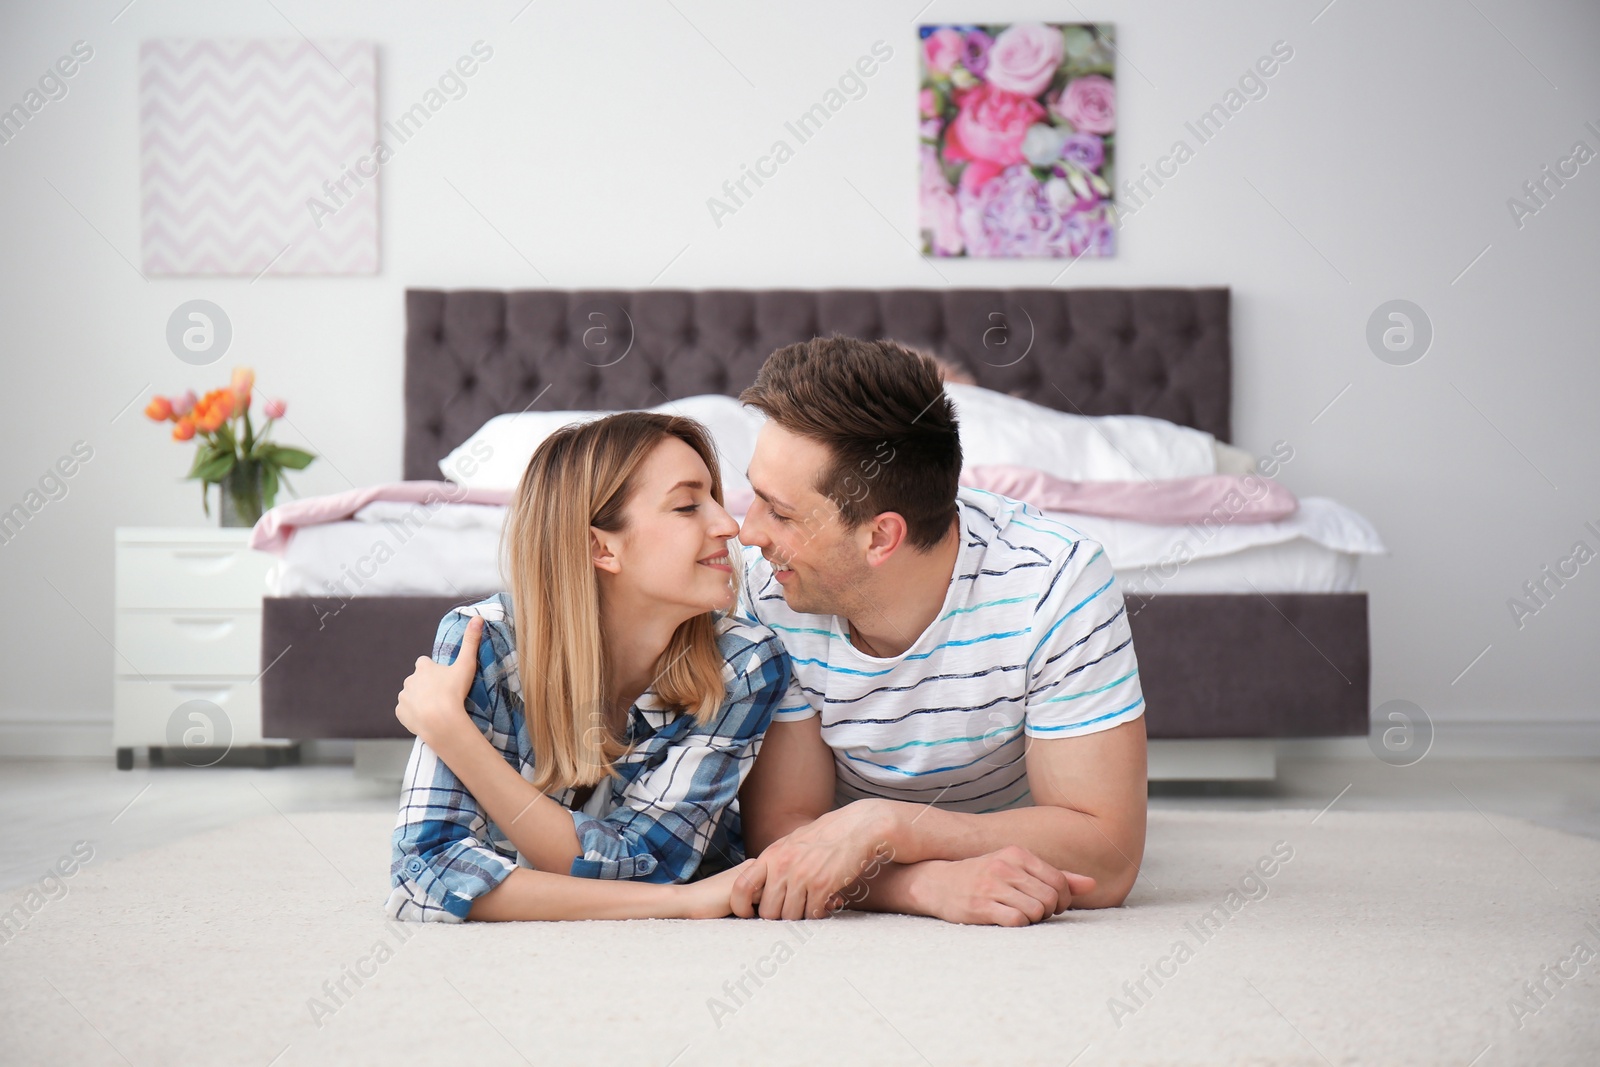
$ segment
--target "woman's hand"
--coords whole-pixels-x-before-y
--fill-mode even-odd
[[[683,910],[678,917],[696,919],[708,919],[723,918],[732,915],[731,895],[735,880],[754,860],[747,860],[737,866],[706,879],[673,887],[679,894]]]
[[[451,665],[438,664],[426,656],[417,659],[412,673],[405,681],[395,709],[396,718],[404,727],[443,757],[452,739],[465,731],[476,731],[465,709],[465,702],[476,675],[478,664],[478,651],[483,625],[482,617],[473,617],[466,628],[458,654]]]

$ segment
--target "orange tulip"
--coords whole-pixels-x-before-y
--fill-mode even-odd
[[[184,416],[178,420],[172,431],[172,438],[177,441],[186,441],[192,439],[195,433],[196,426],[192,416]]]
[[[215,390],[212,395],[214,408],[220,412],[222,418],[226,420],[236,409],[242,411],[248,404],[248,386],[244,398],[236,404],[236,393],[230,389],[223,389]]]
[[[208,405],[203,410],[197,407],[196,413],[193,417],[195,428],[203,432],[209,433],[214,432],[222,425],[226,418],[224,411],[217,405]]]
[[[254,374],[252,369],[247,367],[236,367],[233,372],[230,388],[237,400],[237,407],[241,412],[249,407],[254,380]]]
[[[156,395],[143,411],[147,417],[158,422],[165,422],[173,413],[173,408],[169,399]]]

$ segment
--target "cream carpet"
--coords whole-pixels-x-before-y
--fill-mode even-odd
[[[1024,930],[964,928],[923,919],[847,913],[823,922],[788,925],[753,921],[394,926],[383,918],[390,816],[365,814],[272,816],[114,861],[88,862],[0,948],[0,1063],[55,1064],[600,1064],[1225,1064],[1596,1064],[1600,1049],[1600,843],[1499,816],[1330,812],[1153,812],[1145,873],[1126,909],[1070,914]]]

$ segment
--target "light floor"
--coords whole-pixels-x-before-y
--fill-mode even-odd
[[[349,765],[314,765],[269,769],[164,767],[118,772],[108,760],[88,762],[0,761],[0,809],[8,814],[0,828],[0,892],[36,880],[80,839],[92,843],[97,859],[110,859],[185,838],[202,831],[277,813],[294,826],[297,812],[394,812],[399,795],[395,782],[356,778]],[[1600,760],[1433,760],[1398,769],[1370,759],[1280,760],[1278,778],[1274,783],[1243,785],[1158,783],[1152,786],[1151,808],[1188,811],[1298,809],[1348,811],[1456,811],[1515,816],[1556,829],[1600,839]]]

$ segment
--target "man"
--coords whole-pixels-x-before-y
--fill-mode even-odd
[[[795,684],[776,716],[740,797],[748,853],[757,857],[733,891],[737,914],[789,919],[823,916],[849,900],[860,908],[937,916],[953,922],[1025,925],[1066,909],[1120,906],[1138,875],[1146,822],[1146,748],[1141,687],[1125,609],[1102,546],[1026,504],[958,486],[962,458],[955,415],[935,361],[894,344],[835,337],[775,351],[741,399],[767,416],[748,469],[755,500],[739,533],[747,547],[740,611],[774,628],[792,656]]]

